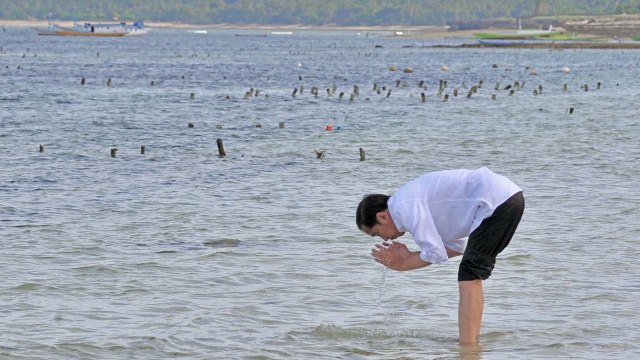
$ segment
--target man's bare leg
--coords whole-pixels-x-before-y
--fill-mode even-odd
[[[482,279],[468,281],[459,281],[459,311],[458,315],[459,329],[459,341],[461,344],[470,343],[476,343],[479,336],[483,311],[483,296]]]

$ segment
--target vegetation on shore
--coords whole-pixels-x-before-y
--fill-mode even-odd
[[[466,0],[441,1],[437,0],[328,0],[320,1],[298,0],[157,0],[151,1],[129,0],[95,0],[73,1],[23,0],[19,1],[4,1],[0,11],[0,19],[11,20],[43,20],[49,18],[61,21],[119,19],[130,21],[140,19],[157,22],[177,22],[195,24],[289,24],[355,26],[407,25],[411,26],[434,25],[453,25],[457,27],[478,28],[488,25],[482,20],[501,19],[548,17],[583,15],[640,14],[640,0],[488,0],[484,1]]]

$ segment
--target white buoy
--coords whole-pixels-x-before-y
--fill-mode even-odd
[[[570,68],[565,66],[565,67],[562,68],[562,72],[564,73],[568,73],[570,72]]]
[[[445,72],[448,71],[449,67],[448,69],[448,66],[445,64],[441,66],[441,70]]]

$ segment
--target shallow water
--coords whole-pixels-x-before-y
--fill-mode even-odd
[[[516,358],[632,358],[640,355],[639,315],[640,273],[635,246],[640,230],[635,211],[640,205],[637,182],[640,166],[638,110],[640,63],[638,51],[598,50],[447,49],[426,47],[430,41],[389,37],[384,33],[298,32],[290,36],[250,36],[261,32],[221,30],[202,34],[155,29],[142,38],[107,39],[39,37],[30,29],[7,28],[0,36],[0,191],[1,285],[0,354],[8,358],[251,358],[438,359],[461,358],[511,359]],[[368,192],[388,192],[424,172],[457,167],[473,168],[486,166],[515,180],[524,190],[528,207],[517,234],[485,286],[485,309],[480,349],[461,349],[457,344],[457,261],[407,273],[384,271],[368,254],[375,241],[357,231],[354,216],[356,204]],[[437,95],[439,80],[448,80],[448,103]],[[517,81],[526,85],[512,96],[502,88]],[[219,159],[215,143],[223,138],[227,156]],[[468,100],[465,94],[482,79],[484,85]],[[426,102],[421,102],[419,81],[427,82]],[[260,96],[242,100],[250,87],[260,90]],[[360,86],[360,96],[349,102],[354,85]],[[374,83],[387,88],[379,95],[372,91]],[[302,84],[305,91],[294,98],[290,93]],[[367,161],[359,161],[359,147],[365,148]],[[325,90],[335,85],[338,93],[329,97]],[[317,159],[314,150],[325,150],[325,159]],[[313,86],[320,88],[318,98],[309,94]],[[437,43],[457,44],[462,40],[452,39]],[[341,130],[325,131],[329,124]],[[532,94],[542,84],[542,94]]]

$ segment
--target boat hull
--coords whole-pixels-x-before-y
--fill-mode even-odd
[[[144,29],[142,21],[138,21],[132,25],[126,25],[125,22],[112,24],[94,23],[87,23],[81,24],[75,23],[73,27],[63,27],[51,23],[47,29],[36,29],[39,35],[75,36],[86,37],[111,37],[134,36],[146,35],[146,29]]]
[[[126,34],[125,32],[111,33],[98,33],[86,32],[72,31],[64,30],[60,30],[58,31],[54,31],[54,35],[63,36],[74,36],[97,37],[114,37],[125,36]]]
[[[551,31],[543,31],[545,32],[533,33],[477,33],[473,35],[479,39],[509,39],[513,40],[522,39],[522,40],[536,38],[547,38],[561,35],[561,32]]]

